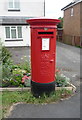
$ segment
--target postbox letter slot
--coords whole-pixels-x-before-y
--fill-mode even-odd
[[[53,32],[38,32],[38,34],[53,34]]]

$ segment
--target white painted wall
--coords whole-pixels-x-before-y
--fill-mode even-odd
[[[44,15],[44,0],[20,0],[20,11],[17,12],[16,10],[16,12],[12,11],[13,12],[9,11],[8,10],[8,0],[0,0],[0,16],[14,16],[29,17],[43,17]],[[30,43],[30,30],[29,26],[22,26],[22,31],[23,41],[6,42],[5,41],[6,37],[5,39],[5,26],[0,26],[0,37],[5,46],[11,47],[14,46],[28,46],[32,45]]]
[[[22,29],[23,32],[22,33],[24,42],[24,46],[31,46],[31,41],[30,30],[30,26],[26,25],[28,26],[23,26]]]
[[[0,43],[1,41],[3,45],[5,43],[5,39],[3,38],[5,37],[4,34],[5,36],[4,31],[4,27],[2,26],[0,26],[0,41],[1,39]]]
[[[22,31],[23,41],[12,41],[14,42],[10,41],[11,42],[7,41],[5,42],[6,39],[5,34],[5,26],[0,26],[0,37],[2,42],[6,47],[19,46],[30,46],[31,45],[30,42],[30,27],[28,26],[22,26]]]
[[[0,16],[25,16],[29,17],[27,16],[32,17],[43,17],[44,15],[44,0],[20,0],[20,11],[16,12],[18,11],[14,12],[8,11],[8,0],[0,0]]]

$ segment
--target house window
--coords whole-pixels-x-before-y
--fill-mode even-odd
[[[9,10],[20,10],[20,4],[19,0],[9,0],[8,9]]]
[[[13,26],[9,27],[5,27],[6,39],[7,41],[7,39],[10,40],[20,40],[22,37],[22,27],[20,26]]]
[[[71,16],[75,15],[74,14],[74,10],[75,9],[71,8]]]

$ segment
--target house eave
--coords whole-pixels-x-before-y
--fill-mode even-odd
[[[0,16],[0,25],[27,25],[29,24],[25,21],[28,19],[33,18],[31,17],[27,17],[21,16],[23,17],[15,16]]]
[[[72,4],[68,6],[61,9],[62,10],[64,11],[65,10],[71,7],[72,7],[77,4],[81,2],[82,2],[82,0],[79,0],[79,1],[71,3]]]

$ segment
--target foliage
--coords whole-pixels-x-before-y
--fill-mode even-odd
[[[22,84],[21,80],[23,76],[23,71],[19,69],[14,69],[12,72],[12,76],[9,82],[11,86],[22,86]]]
[[[7,60],[7,64],[6,62],[3,66],[3,71],[2,78],[3,78],[2,82],[2,86],[4,87],[9,86],[14,86],[12,87],[16,86],[14,87],[19,86],[21,86],[19,87],[26,85],[24,86],[29,86],[27,84],[31,85],[30,84],[30,81],[29,80],[25,81],[25,84],[22,84],[22,77],[24,77],[24,74],[27,73],[27,75],[30,70],[30,66],[28,62],[26,62],[26,61],[17,65],[12,64],[10,60],[11,59]]]
[[[23,59],[23,60],[24,61],[19,64],[14,65],[11,59],[11,55],[7,48],[3,47],[2,48],[2,57],[1,59],[3,60],[2,69],[3,70],[2,75],[2,85],[3,87],[10,86],[21,86],[19,87],[24,86],[30,86],[31,75],[29,74],[31,71],[30,63],[29,62],[26,57],[25,55]],[[68,78],[62,74],[61,75],[58,71],[56,74],[56,86],[68,86],[69,78]]]
[[[27,74],[25,74],[22,78],[22,84],[26,87],[30,87],[31,83],[30,84],[31,80],[31,74],[29,73]]]
[[[7,60],[7,63],[3,64],[2,69],[2,86],[8,86],[9,84],[9,82],[12,76],[12,64],[10,60]]]
[[[20,63],[20,68],[26,70],[28,74],[29,72],[30,74],[31,69],[30,62],[26,59],[23,60],[25,61]]]
[[[30,63],[29,65],[28,61],[22,61],[24,62],[14,66],[13,64],[12,78],[10,81],[11,85],[14,86],[20,86],[20,87],[24,85],[22,82],[22,78],[24,77],[24,74],[28,74],[29,71],[30,73]],[[27,84],[27,86],[28,86],[28,85]]]
[[[0,40],[0,87],[2,84],[2,59],[1,61],[2,53],[2,49],[1,38]]]
[[[11,56],[12,56],[8,49],[6,47],[2,46],[2,51],[0,51],[0,61],[2,61],[2,86],[0,83],[0,86],[6,87],[9,86],[22,86],[22,82],[21,81],[24,73],[26,73],[30,72],[30,65],[28,61],[27,60],[26,58],[24,61],[17,65],[14,65],[12,59],[11,61]]]
[[[2,47],[2,55],[1,59],[3,63],[3,64],[7,63],[10,58],[11,58],[11,54],[7,48],[3,46]],[[9,63],[8,62],[8,64],[9,64]]]
[[[57,72],[56,75],[56,86],[61,87],[67,87],[69,85],[70,79],[64,75],[59,72]]]
[[[62,98],[65,98],[71,96],[72,92],[68,90],[64,89],[57,91],[51,93],[50,96],[44,94],[43,96],[39,98],[35,98],[31,93],[30,91],[26,91],[16,92],[18,91],[12,92],[8,92],[10,91],[3,92],[2,96],[3,102],[2,100],[3,108],[3,116],[4,118],[4,114],[7,113],[7,112],[9,108],[12,104],[20,102],[38,104],[45,104],[53,102],[57,102],[58,101]]]
[[[3,79],[4,77],[3,82],[3,86],[21,86],[19,87],[23,86],[27,87],[25,86],[30,86],[31,76],[31,74],[27,72],[28,70],[27,70],[23,67],[22,67],[21,68],[21,64],[17,65],[13,65],[13,68],[11,63],[11,66],[7,66],[8,64],[6,66],[6,63],[4,68],[3,66],[4,71],[3,75],[4,75]],[[66,75],[61,74],[59,70],[56,70],[56,86],[61,87],[65,87],[69,85],[69,83],[70,79],[65,76]],[[26,66],[27,68],[27,69],[30,67]],[[12,67],[12,71],[11,73],[11,69]],[[23,63],[22,65],[23,66]],[[21,69],[22,68],[24,69]],[[6,72],[7,71],[9,72]]]
[[[2,62],[1,57],[2,59],[2,48],[0,44],[0,62]]]
[[[59,17],[58,19],[62,21],[56,26],[59,28],[63,28],[63,18]]]
[[[82,48],[82,46],[77,46],[75,47]]]
[[[2,47],[2,55],[1,59],[2,63],[2,86],[8,86],[9,84],[10,79],[12,74],[12,69],[13,63],[11,59],[11,54],[8,50],[8,49],[3,46]]]

